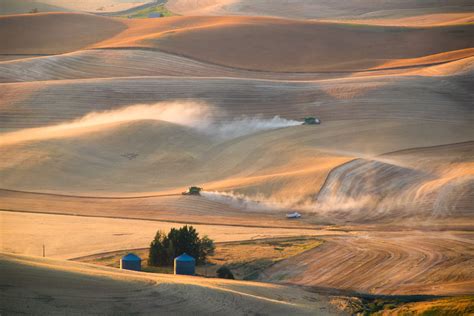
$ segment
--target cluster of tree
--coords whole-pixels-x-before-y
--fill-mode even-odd
[[[206,236],[201,237],[200,239],[199,234],[193,226],[188,226],[186,225],[178,229],[172,228],[167,235],[163,231],[158,231],[150,246],[149,253],[148,264],[152,266],[169,266],[173,264],[174,258],[184,253],[186,253],[195,258],[197,264],[202,264],[206,262],[206,258],[210,255],[212,255],[215,249],[214,242]]]

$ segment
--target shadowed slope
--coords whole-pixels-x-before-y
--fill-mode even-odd
[[[125,25],[117,20],[92,15],[68,13],[39,13],[37,14],[14,15],[0,17],[0,41],[2,44],[0,47],[0,54],[7,54],[11,55],[20,54],[58,54],[78,50],[108,38],[120,32],[125,29]]]

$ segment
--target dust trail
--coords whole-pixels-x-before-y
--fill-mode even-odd
[[[156,120],[179,124],[197,128],[204,128],[210,124],[209,118],[211,111],[209,106],[204,103],[189,101],[178,101],[174,102],[166,102],[149,105],[135,105],[113,110],[98,112],[92,112],[79,119],[69,122],[50,126],[25,129],[0,135],[0,145],[8,145],[20,142],[58,138],[64,138],[88,133],[102,129],[107,125],[117,123],[145,120]]]
[[[270,119],[266,119],[259,117],[246,117],[244,116],[228,122],[214,122],[205,128],[209,132],[223,139],[229,139],[251,134],[262,131],[287,127],[301,125],[301,122],[286,119],[276,116]]]
[[[371,209],[375,207],[376,202],[373,197],[366,195],[358,198],[342,197],[332,197],[321,202],[316,201],[312,199],[301,199],[297,198],[292,200],[279,201],[272,198],[261,195],[249,196],[233,192],[204,191],[200,194],[207,199],[218,202],[223,203],[243,211],[276,212],[274,211],[287,212],[297,211],[331,217],[333,213],[349,212],[353,215],[367,209]]]
[[[252,198],[244,195],[231,192],[205,191],[202,191],[201,195],[210,200],[226,204],[231,206],[242,210],[253,211],[279,211],[288,210],[288,208],[283,204],[271,201],[262,197],[256,197]]]
[[[359,200],[343,198],[344,199],[333,199],[319,203],[310,199],[303,200],[298,198],[291,200],[279,201],[272,198],[261,195],[249,196],[233,192],[204,191],[200,194],[207,199],[225,204],[243,211],[251,211],[270,212],[279,211],[284,212],[299,211],[307,213],[317,213],[321,215],[329,215],[334,211],[348,211],[361,210],[370,205],[372,201],[370,197],[365,197]]]
[[[308,201],[307,204],[303,205],[302,208],[308,211],[323,213],[330,213],[334,211],[343,211],[358,212],[362,210],[370,208],[375,207],[377,200],[373,197],[369,195],[364,195],[356,197],[344,196],[334,196],[327,198],[320,202],[316,201]]]
[[[270,119],[266,119],[259,117],[243,117],[226,121],[217,121],[213,118],[225,116],[222,111],[203,102],[189,101],[176,101],[172,102],[164,102],[153,104],[144,104],[134,105],[114,110],[90,113],[79,119],[61,124],[43,127],[25,129],[8,133],[0,134],[0,145],[10,145],[16,143],[75,136],[100,130],[111,124],[144,120],[155,120],[168,122],[195,129],[199,132],[208,136],[224,140],[242,136],[265,130],[287,127],[301,124],[300,122],[281,118],[277,116]]]

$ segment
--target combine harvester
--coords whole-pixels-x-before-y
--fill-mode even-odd
[[[303,120],[303,124],[301,125],[317,125],[321,124],[321,122],[319,118],[313,117],[305,117]]]
[[[198,196],[202,195],[199,193],[203,190],[202,189],[201,187],[194,186],[190,186],[192,187],[189,187],[188,191],[182,192],[182,195],[193,195]]]

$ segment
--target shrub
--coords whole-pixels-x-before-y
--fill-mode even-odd
[[[199,233],[191,226],[186,225],[178,229],[172,228],[167,235],[163,231],[158,231],[150,245],[148,263],[151,266],[169,266],[173,264],[174,258],[184,253],[186,253],[195,258],[197,263],[201,264],[205,262],[208,256],[213,254],[215,248],[213,240],[209,239],[207,236],[199,237]]]
[[[222,266],[216,271],[217,277],[227,279],[235,279],[232,272],[231,271],[228,267],[224,266]]]

